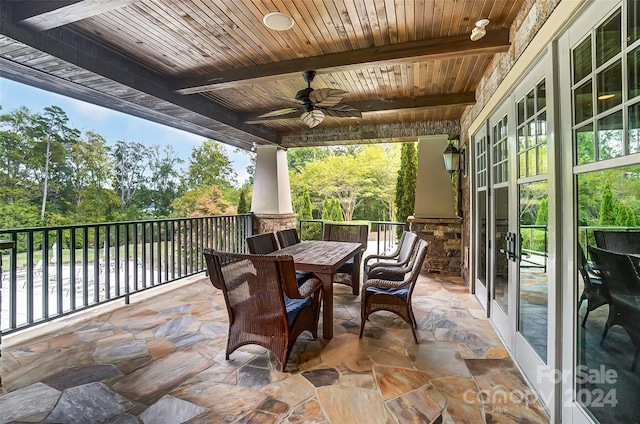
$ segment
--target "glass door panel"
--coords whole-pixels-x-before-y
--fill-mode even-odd
[[[520,235],[519,280],[518,307],[518,330],[539,356],[546,362],[547,358],[548,312],[548,258],[549,236],[547,231],[548,219],[548,185],[546,180],[519,185]]]
[[[476,192],[475,221],[477,230],[476,234],[475,251],[474,257],[475,263],[475,277],[474,292],[478,300],[482,306],[486,311],[488,304],[487,275],[488,245],[488,200],[487,177],[487,162],[488,158],[486,129],[482,128],[474,137],[475,165],[476,182],[475,180]]]

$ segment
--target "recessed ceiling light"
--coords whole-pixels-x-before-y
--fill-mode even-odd
[[[295,22],[291,16],[285,13],[279,12],[274,12],[266,14],[263,18],[263,22],[265,26],[273,30],[280,31],[284,31],[292,28]]]
[[[481,27],[483,28],[485,27],[490,23],[489,19],[484,18],[479,20],[475,23],[476,28],[477,27]]]

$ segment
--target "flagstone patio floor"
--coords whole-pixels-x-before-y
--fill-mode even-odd
[[[330,342],[304,333],[297,341],[284,374],[273,355],[259,346],[242,347],[225,360],[227,313],[221,293],[203,275],[163,287],[125,306],[119,301],[76,318],[69,318],[2,339],[0,423],[26,422],[127,424],[132,423],[370,423],[545,423],[549,420],[478,305],[459,277],[420,276],[413,297],[420,344],[414,344],[408,324],[386,311],[371,316],[362,339],[357,338],[360,324],[360,297],[355,297],[348,286],[335,284],[334,337]]]

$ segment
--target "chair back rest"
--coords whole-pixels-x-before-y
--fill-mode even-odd
[[[290,229],[282,230],[277,232],[276,234],[281,248],[287,247],[296,244],[300,243],[300,239],[297,231],[294,227]]]
[[[418,236],[414,233],[406,231],[404,231],[401,237],[399,254],[397,259],[398,263],[406,263],[410,258],[414,250],[416,244],[418,240]]]
[[[419,239],[414,250],[414,254],[413,259],[411,265],[411,271],[405,277],[405,282],[411,283],[408,299],[410,299],[413,289],[422,269],[423,264],[427,254],[428,247],[428,243],[424,240]]]
[[[631,253],[635,254],[640,253],[640,231],[594,231],[594,235],[597,247],[617,253],[629,254]]]
[[[592,246],[588,246],[589,253],[599,271],[603,282],[608,288],[611,294],[619,294],[624,295],[640,293],[640,280],[630,257],[624,254],[617,253],[602,249]]]
[[[353,224],[331,223],[326,223],[323,228],[323,235],[322,239],[325,241],[332,241],[355,242],[363,244],[362,250],[366,250],[369,232],[369,224]]]
[[[272,233],[265,233],[252,236],[246,238],[246,242],[248,249],[251,254],[268,254],[276,251],[280,249],[279,248],[276,239],[275,234],[271,232]]]
[[[288,255],[270,256],[232,253],[216,251],[212,249],[204,249],[204,254],[210,279],[214,287],[223,291],[231,319],[237,307],[250,308],[251,313],[258,317],[265,317],[271,315],[282,315],[286,324],[286,311],[283,298],[283,292],[289,292],[294,298],[299,296],[295,275],[295,271],[292,257]]]

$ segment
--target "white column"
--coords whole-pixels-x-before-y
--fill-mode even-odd
[[[274,146],[258,146],[255,169],[251,211],[257,214],[289,214],[293,213],[292,207],[287,158],[286,151]]]
[[[454,203],[454,197],[450,175],[444,167],[443,152],[448,144],[448,135],[442,135],[419,137],[418,150],[418,162],[414,218],[457,218]]]

